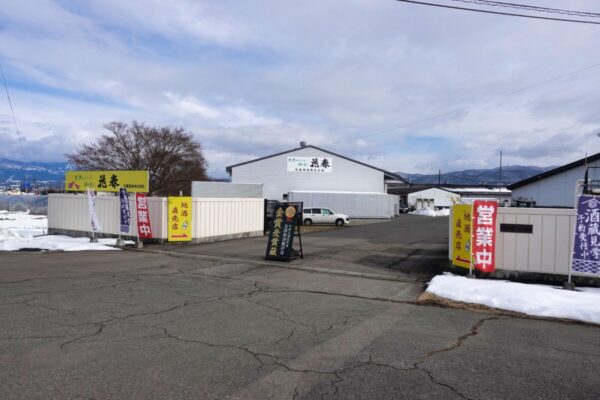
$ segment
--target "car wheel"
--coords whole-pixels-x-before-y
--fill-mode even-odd
[[[344,224],[344,223],[343,219],[337,219],[335,223],[337,227],[338,226],[343,226]]]
[[[310,219],[305,219],[303,223],[308,226],[312,225],[312,220]]]

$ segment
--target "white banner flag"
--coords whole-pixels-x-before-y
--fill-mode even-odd
[[[94,232],[101,231],[101,226],[98,220],[96,212],[96,196],[90,188],[88,188],[87,191],[89,210],[90,214],[90,218],[91,230]]]

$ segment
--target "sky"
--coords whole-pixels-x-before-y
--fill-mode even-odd
[[[600,151],[600,51],[600,26],[490,15],[415,5],[389,0],[307,0],[300,2],[273,0],[171,0],[3,1],[0,10],[0,58],[21,137],[19,142],[5,92],[0,98],[0,158],[33,161],[63,161],[66,154],[108,132],[102,126],[109,121],[139,121],[151,125],[183,126],[201,142],[212,178],[226,178],[225,166],[297,147],[301,140],[393,172],[428,173],[497,166],[501,149],[504,165],[560,165]],[[527,4],[600,12],[600,6],[596,0],[526,0]],[[469,6],[449,0],[431,0],[440,3]]]

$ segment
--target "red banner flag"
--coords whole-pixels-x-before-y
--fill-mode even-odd
[[[137,220],[138,232],[139,238],[144,239],[148,239],[152,238],[152,234],[150,218],[146,194],[137,192],[136,195],[136,208]]]
[[[472,248],[473,266],[483,272],[490,273],[495,271],[495,250],[496,228],[496,220],[498,205],[496,201],[482,200],[474,200],[473,205],[472,242]]]

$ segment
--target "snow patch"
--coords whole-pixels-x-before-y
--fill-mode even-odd
[[[451,211],[447,208],[441,209],[436,211],[430,208],[423,208],[418,210],[410,212],[408,213],[410,214],[424,216],[432,217],[449,216],[450,212]]]
[[[430,281],[426,292],[449,299],[462,302],[479,304],[500,309],[518,312],[533,316],[563,318],[600,324],[600,288],[582,288],[577,291],[570,291],[557,287],[535,284],[525,284],[499,280],[471,279],[447,273],[435,277]]]
[[[81,237],[77,238],[61,235],[46,235],[48,225],[47,216],[30,215],[29,211],[23,212],[11,212],[0,209],[0,251],[13,251],[27,249],[73,251],[94,250],[119,250],[111,246],[116,246],[116,239],[99,239],[98,243],[91,243],[88,237]],[[126,241],[126,244],[133,244],[133,241]]]

